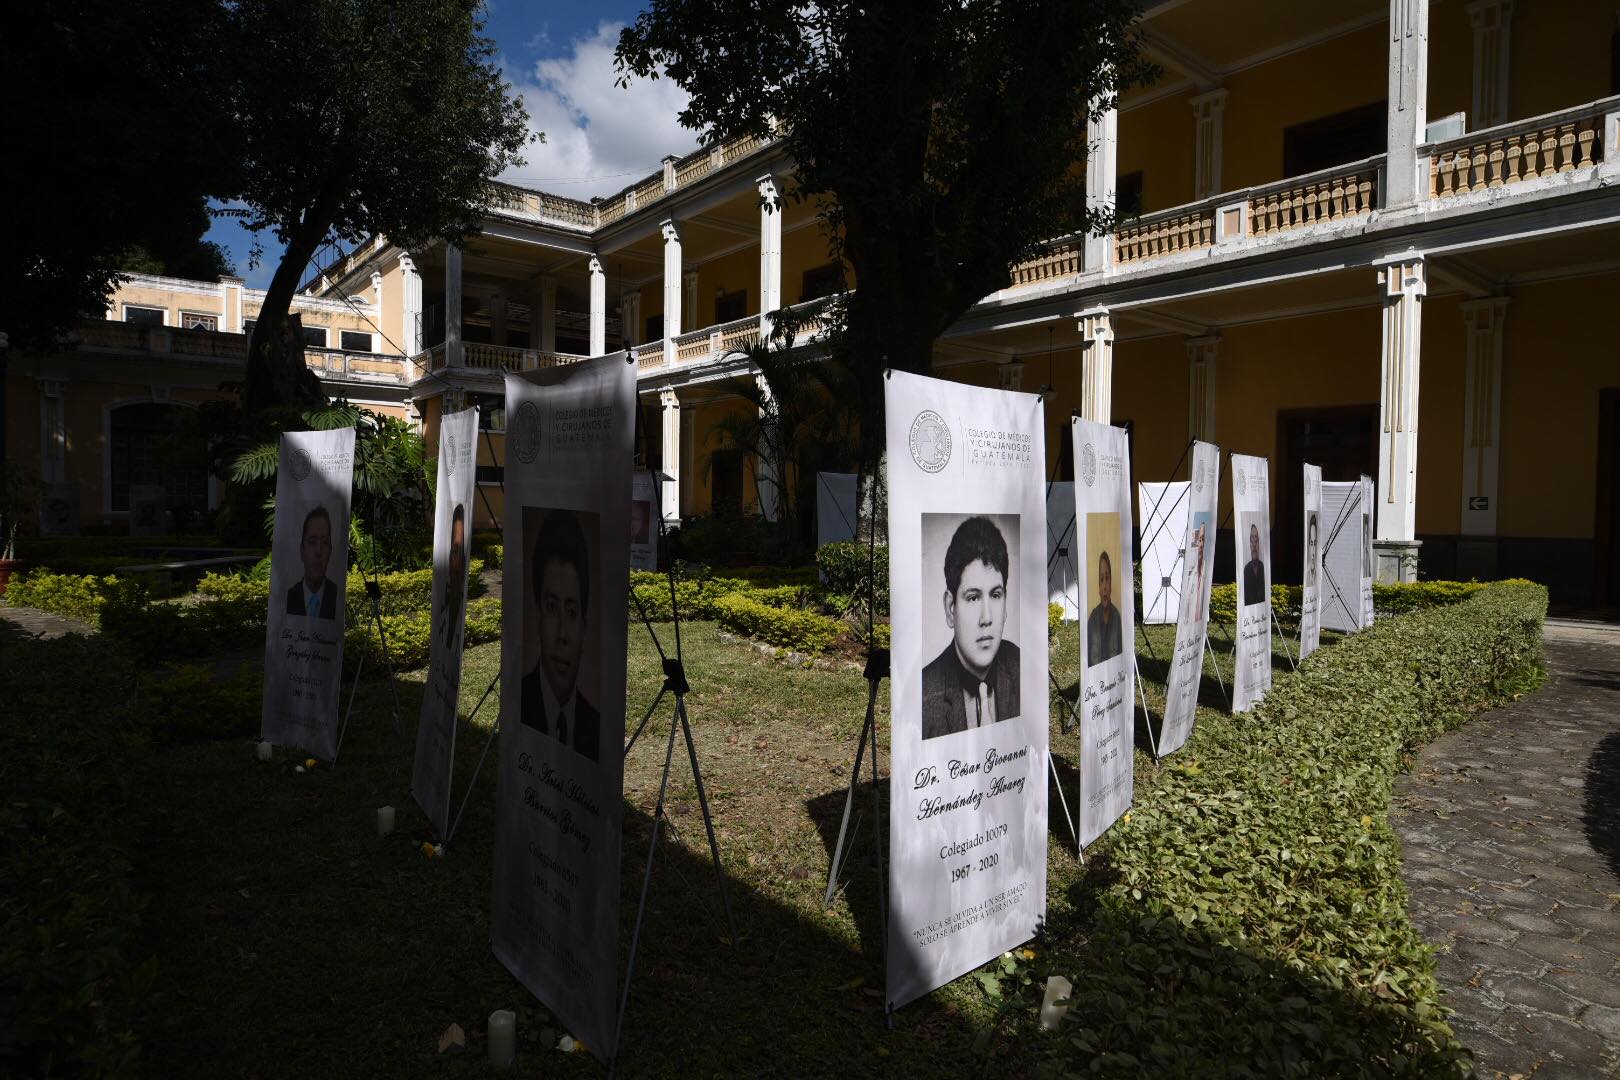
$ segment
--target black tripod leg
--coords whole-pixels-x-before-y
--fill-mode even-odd
[[[870,679],[868,704],[859,739],[843,814],[829,869],[828,881],[823,906],[831,907],[837,888],[837,882],[842,870],[843,852],[853,811],[856,788],[859,783],[868,733],[873,733],[875,700],[878,690],[878,682]]]
[[[680,725],[684,735],[718,883],[733,948],[737,942],[737,934],[711,813],[684,702],[684,694],[676,697],[676,707]]]

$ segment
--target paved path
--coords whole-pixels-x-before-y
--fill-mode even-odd
[[[74,633],[87,634],[94,632],[87,624],[37,609],[0,604],[0,642],[22,637],[56,638]]]
[[[1481,1077],[1552,1080],[1620,1077],[1620,629],[1551,621],[1546,632],[1548,681],[1538,693],[1482,716],[1421,750],[1411,771],[1398,779],[1393,823],[1402,840],[1412,919],[1437,950],[1438,973],[1460,1040],[1474,1052]]]

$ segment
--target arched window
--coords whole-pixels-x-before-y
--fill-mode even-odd
[[[200,454],[182,444],[177,435],[182,429],[182,406],[157,403],[134,403],[113,408],[110,415],[111,509],[116,512],[130,510],[130,485],[157,484],[166,488],[168,508],[178,511],[207,511],[207,480],[206,465]]]

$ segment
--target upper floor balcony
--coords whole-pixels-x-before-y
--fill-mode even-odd
[[[201,329],[149,325],[112,321],[92,321],[81,324],[76,331],[80,353],[130,355],[215,365],[235,371],[246,366],[249,339],[247,335]],[[366,384],[397,387],[406,386],[406,361],[399,356],[306,346],[304,352],[306,366],[327,381],[340,384]]]

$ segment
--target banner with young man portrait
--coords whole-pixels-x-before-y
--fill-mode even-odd
[[[635,418],[635,371],[621,353],[507,377],[501,722],[496,806],[491,937],[495,955],[591,1052],[604,1060],[612,1051],[618,947],[632,459]]]
[[[272,744],[299,747],[324,760],[335,760],[338,748],[338,717],[345,623],[346,576],[355,433],[352,427],[333,430],[282,433],[275,499],[275,524],[272,544],[261,737]]]
[[[1230,458],[1235,517],[1234,539],[1236,576],[1239,592],[1234,663],[1232,712],[1247,711],[1265,695],[1272,685],[1271,658],[1272,625],[1268,463],[1265,458],[1236,454]]]
[[[1135,653],[1134,577],[1131,550],[1132,526],[1128,431],[1077,417],[1072,420],[1073,458],[1076,464],[1074,550],[1078,577],[1084,590],[1084,614],[1080,621],[1079,739],[1080,761],[1079,842],[1083,849],[1130,808],[1133,794]]]
[[[1320,647],[1323,532],[1322,527],[1322,483],[1320,466],[1303,464],[1304,556],[1302,566],[1302,587],[1300,613],[1299,653],[1301,661]]]
[[[1220,453],[1218,446],[1197,441],[1192,450],[1185,531],[1182,541],[1181,583],[1175,647],[1167,680],[1164,716],[1157,748],[1161,758],[1182,747],[1192,732],[1201,683],[1213,573]]]
[[[448,838],[454,751],[462,662],[462,650],[475,487],[478,411],[476,407],[441,416],[440,424],[432,566],[431,631],[429,663],[418,728],[411,791],[442,839]]]
[[[885,382],[892,643],[891,716],[890,908],[887,971],[887,1005],[895,1009],[1032,937],[1046,916],[1048,665],[1046,614],[1044,404],[1041,397],[892,372]]]

